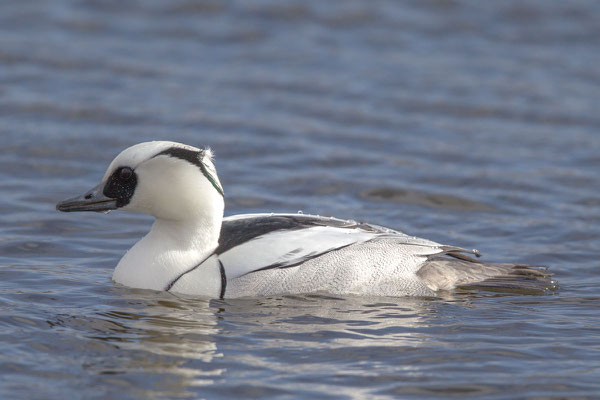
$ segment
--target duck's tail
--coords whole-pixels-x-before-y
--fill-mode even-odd
[[[428,259],[416,274],[426,282],[429,287],[434,290],[473,289],[504,292],[541,293],[556,289],[558,285],[552,278],[552,274],[548,271],[548,267],[522,264],[498,263],[485,264],[473,258],[462,255],[458,257],[450,252],[445,255],[435,256]]]

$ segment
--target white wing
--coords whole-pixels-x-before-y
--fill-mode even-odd
[[[283,268],[297,265],[309,259],[352,244],[361,243],[375,238],[378,234],[357,230],[320,226],[291,231],[276,231],[250,240],[218,256],[225,268],[228,278],[232,279],[254,271],[271,268]]]
[[[431,241],[409,236],[397,231],[382,227],[337,219],[317,216],[296,214],[251,214],[231,216],[224,219],[230,226],[222,232],[226,235],[233,224],[237,224],[236,235],[249,238],[241,243],[231,244],[218,256],[223,265],[228,279],[233,279],[255,271],[276,268],[286,268],[300,265],[306,261],[348,246],[385,238],[392,239],[400,246],[404,244],[414,246],[415,254],[431,255],[446,252],[445,246]],[[254,229],[261,229],[267,233],[253,236],[250,231]],[[278,229],[268,230],[275,227]],[[227,238],[222,239],[227,242]]]

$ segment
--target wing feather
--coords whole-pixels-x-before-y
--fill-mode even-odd
[[[308,228],[292,231],[288,230],[276,231],[254,238],[219,255],[219,259],[223,262],[228,278],[235,278],[255,271],[273,268],[284,268],[299,265],[307,260],[353,244],[362,243],[377,237],[375,233],[358,230],[321,226],[315,226]]]
[[[392,240],[398,245],[409,245],[418,255],[448,254],[458,257],[466,257],[464,253],[477,254],[477,252],[451,246],[445,246],[429,240],[410,236],[398,231],[376,225],[361,223],[356,221],[302,214],[244,214],[224,218],[219,247],[215,250],[224,266],[228,278],[234,278],[258,271],[276,268],[288,268],[300,265],[309,260],[349,246],[375,240]]]

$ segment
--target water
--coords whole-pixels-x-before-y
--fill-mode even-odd
[[[597,398],[600,393],[599,267],[600,237],[600,45],[599,4],[593,1],[504,1],[324,2],[314,1],[162,2],[2,1],[0,10],[0,399],[148,399],[265,397],[288,398]],[[384,298],[297,296],[216,301],[117,287],[109,279],[120,256],[151,226],[149,217],[116,212],[109,214],[58,214],[53,207],[58,200],[83,192],[97,183],[111,159],[126,146],[150,139],[167,139],[214,148],[227,202],[226,213],[303,211],[381,224],[444,243],[479,249],[486,260],[549,264],[561,286],[558,292],[540,296],[493,293],[445,293],[436,298]]]

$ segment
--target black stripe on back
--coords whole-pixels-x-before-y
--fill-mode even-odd
[[[381,232],[376,227],[366,224],[332,218],[309,215],[298,214],[296,215],[268,215],[223,221],[221,229],[218,248],[215,251],[216,254],[221,254],[235,247],[262,235],[281,230],[298,230],[318,226],[326,226],[351,229],[358,228],[368,231],[375,232]]]
[[[309,254],[301,258],[290,263],[282,262],[269,265],[249,272],[244,275],[266,270],[275,269],[283,269],[295,267],[305,263],[310,260],[324,255],[328,253],[346,248],[357,243],[350,243],[337,247],[331,248],[321,252]]]

